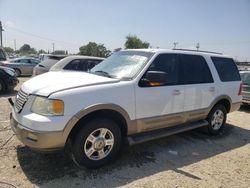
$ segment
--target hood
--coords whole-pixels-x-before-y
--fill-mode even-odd
[[[0,69],[5,69],[9,70],[13,72],[15,72],[15,70],[11,68],[5,66],[1,66],[0,64]]]
[[[32,78],[24,83],[21,88],[25,93],[32,94],[40,95],[44,96],[48,96],[52,93],[77,87],[81,87],[95,85],[101,84],[116,83],[120,81],[117,79],[109,78],[92,74],[83,72],[67,71],[61,71],[59,72],[49,72]]]

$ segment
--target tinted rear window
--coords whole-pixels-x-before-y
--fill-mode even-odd
[[[222,82],[233,81],[239,81],[241,80],[239,72],[237,67],[233,60],[234,59],[229,58],[217,57],[211,57],[212,60],[214,64],[219,75],[220,79]]]
[[[192,55],[182,54],[181,56],[180,54],[181,60],[181,69],[180,80],[181,84],[193,84],[212,83],[213,81],[213,79],[209,68],[205,59],[201,56],[196,55]]]

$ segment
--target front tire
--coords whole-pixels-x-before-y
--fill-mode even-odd
[[[209,124],[207,127],[207,132],[211,135],[217,135],[221,133],[225,125],[225,124],[227,117],[227,113],[226,109],[223,105],[219,104],[213,107],[213,108],[210,112],[208,116],[207,120]]]
[[[108,119],[95,119],[97,120],[92,120],[86,123],[80,131],[76,136],[73,143],[72,148],[72,158],[75,163],[80,167],[84,166],[88,168],[98,168],[112,161],[116,157],[120,150],[122,141],[121,136],[121,131],[117,123],[112,120]]]

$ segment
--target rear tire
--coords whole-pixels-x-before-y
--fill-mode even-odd
[[[89,168],[98,168],[114,160],[119,152],[120,150],[122,141],[121,136],[121,131],[119,127],[115,122],[110,119],[96,119],[90,121],[86,123],[76,136],[73,142],[72,147],[72,159],[77,165],[81,167],[83,166]]]
[[[209,124],[207,127],[207,130],[208,134],[213,135],[217,135],[221,133],[222,132],[225,125],[226,120],[227,116],[227,112],[225,107],[223,105],[219,104],[213,107],[213,108],[210,112],[207,118],[207,120]]]
[[[18,69],[13,69],[15,70],[15,74],[17,77],[21,75],[21,71]]]

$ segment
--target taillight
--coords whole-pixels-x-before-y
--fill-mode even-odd
[[[243,85],[241,82],[238,93],[239,96],[242,95]]]

